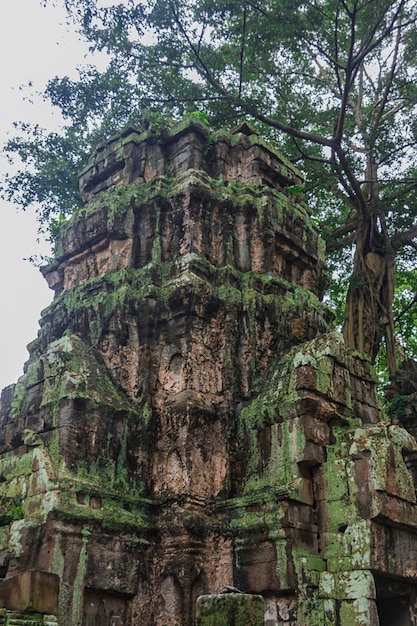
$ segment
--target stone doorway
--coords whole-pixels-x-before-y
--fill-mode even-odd
[[[379,626],[409,626],[417,626],[416,587],[395,580],[376,577],[375,581],[376,585],[377,595],[376,601],[379,620]]]
[[[127,599],[120,594],[108,593],[94,589],[86,589],[84,593],[84,610],[82,626],[125,626],[127,614]]]

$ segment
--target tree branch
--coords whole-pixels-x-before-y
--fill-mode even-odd
[[[402,247],[409,245],[412,247],[417,247],[417,242],[412,241],[417,238],[417,223],[410,228],[402,233],[393,236],[391,241],[393,249],[396,251]]]
[[[396,34],[396,40],[393,53],[393,58],[382,98],[376,111],[374,126],[374,129],[379,123],[383,123],[388,117],[401,109],[402,105],[401,103],[384,114],[385,108],[387,104],[389,94],[391,90],[396,69],[401,38],[401,30],[399,29]],[[402,20],[400,15],[400,25]]]
[[[395,322],[399,321],[404,315],[406,313],[417,303],[417,293],[416,293],[411,301],[406,307],[395,316]]]
[[[247,4],[260,13],[265,17],[269,18],[270,16],[270,14],[257,4],[255,2],[247,1]]]
[[[337,239],[355,231],[358,225],[358,219],[356,215],[348,220],[345,224],[339,227],[332,230],[324,226],[325,231],[330,235],[332,239]]]
[[[273,118],[254,111],[252,105],[246,104],[242,100],[241,104],[242,108],[255,117],[255,118],[264,123],[293,137],[332,148],[334,147],[334,142],[332,138],[327,138],[291,127]]]
[[[380,19],[376,24],[367,38],[368,46],[362,46],[362,51],[354,58],[355,65],[362,63],[365,57],[382,43],[382,41],[386,38],[393,32],[399,29],[414,23],[414,19],[396,26],[395,23],[401,14],[404,7],[405,0],[402,0],[398,8],[387,27],[376,40],[372,42],[372,39],[376,31],[378,26],[385,14],[381,15]]]
[[[172,2],[170,2],[170,7],[176,24],[194,55],[196,62],[196,68],[220,94],[225,98],[232,99],[231,94],[219,83],[213,78],[208,68],[202,58],[199,51],[193,43],[190,38],[187,31],[184,27],[174,7]]]
[[[243,78],[244,51],[245,44],[246,26],[246,6],[244,6],[243,13],[243,23],[242,34],[240,54],[239,65],[239,86],[238,97],[241,98]]]
[[[348,235],[348,236],[340,238],[337,240],[333,240],[333,233],[330,234],[331,240],[326,242],[326,252],[330,253],[338,251],[348,247],[351,247],[354,242],[355,237],[355,233],[353,232]]]

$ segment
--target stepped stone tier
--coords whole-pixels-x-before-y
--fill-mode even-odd
[[[56,296],[43,313],[37,338],[30,346],[24,376],[1,393],[0,436],[0,624],[79,626],[184,626],[229,623],[238,626],[258,621],[261,595],[265,626],[405,626],[417,624],[417,510],[413,464],[417,450],[413,435],[381,410],[369,360],[348,350],[332,327],[333,315],[321,301],[325,287],[323,244],[302,195],[302,176],[295,167],[244,124],[232,132],[212,133],[193,119],[160,132],[130,128],[99,147],[80,176],[80,192],[86,203],[60,230],[53,261],[43,272]]]

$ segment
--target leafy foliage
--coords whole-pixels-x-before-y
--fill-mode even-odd
[[[413,330],[417,316],[415,303],[417,290],[414,253],[417,246],[417,173],[413,165],[417,160],[417,9],[414,0],[295,0],[289,5],[281,0],[118,0],[65,0],[66,9],[94,50],[107,51],[110,60],[106,71],[101,73],[91,66],[82,70],[78,81],[57,77],[50,82],[45,97],[61,109],[67,124],[61,135],[50,135],[22,126],[23,135],[6,146],[8,153],[22,157],[23,167],[17,176],[6,180],[6,193],[24,206],[36,201],[41,203],[40,221],[46,223],[52,215],[69,213],[77,207],[74,176],[94,144],[127,123],[150,124],[157,114],[175,118],[198,111],[215,127],[233,125],[243,118],[258,124],[260,131],[281,147],[283,152],[302,165],[306,175],[305,190],[328,245],[332,283],[328,294],[340,312],[346,300],[345,313],[338,315],[348,344],[376,358],[383,335],[386,340],[388,369],[395,370],[396,335],[413,355],[417,348]]]

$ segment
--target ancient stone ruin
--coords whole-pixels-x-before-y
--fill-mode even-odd
[[[56,298],[44,313],[22,378],[2,392],[0,431],[0,624],[80,626],[249,626],[334,626],[417,625],[417,508],[415,491],[416,441],[404,425],[381,410],[370,363],[365,356],[348,351],[333,327],[333,314],[321,301],[325,287],[323,243],[302,196],[302,175],[245,124],[231,132],[209,133],[205,126],[191,119],[170,129],[141,133],[132,127],[99,147],[80,177],[80,192],[86,204],[61,228],[53,263],[43,270]]]

